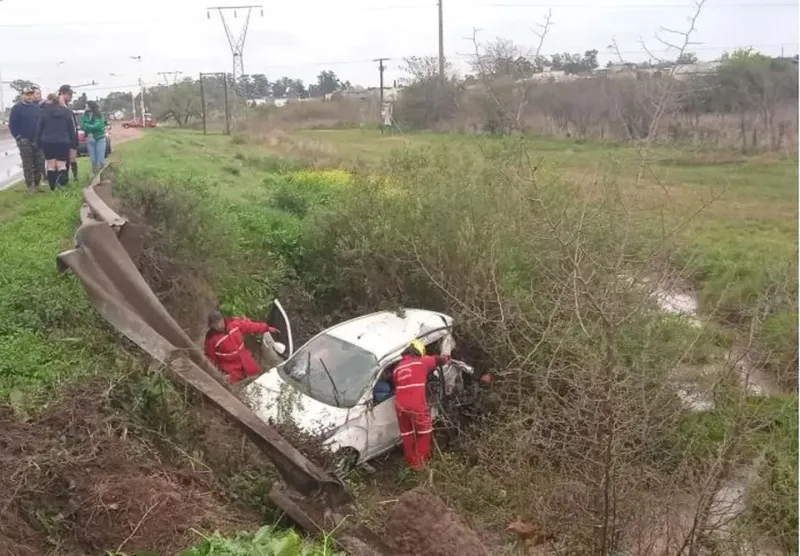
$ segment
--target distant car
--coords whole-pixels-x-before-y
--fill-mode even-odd
[[[425,343],[430,354],[449,355],[455,346],[452,334],[453,319],[446,315],[428,310],[404,309],[398,312],[378,312],[347,321],[320,332],[295,352],[289,319],[280,303],[276,300],[267,322],[279,330],[280,343],[268,334],[264,335],[264,344],[286,360],[264,373],[244,388],[244,396],[259,417],[267,423],[291,423],[303,430],[323,439],[324,444],[335,453],[335,471],[342,476],[358,465],[385,453],[402,442],[394,406],[394,391],[386,380],[411,340],[418,339]],[[464,375],[473,375],[473,369],[465,363],[453,360],[450,364],[436,370],[428,380],[428,396],[434,421],[441,423],[449,407],[447,399],[456,399],[464,390]]]
[[[88,156],[88,142],[85,133],[81,128],[80,124],[80,120],[85,111],[86,110],[73,110],[73,115],[78,137],[78,156]],[[106,156],[110,155],[112,151],[111,140],[111,127],[110,123],[107,123],[106,132]]]
[[[158,122],[148,115],[146,115],[143,125],[141,118],[136,118],[122,123],[122,127],[126,129],[131,128],[155,128]]]

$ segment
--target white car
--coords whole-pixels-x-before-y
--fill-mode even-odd
[[[282,363],[262,374],[244,389],[244,396],[261,419],[273,423],[291,422],[302,430],[322,437],[326,446],[336,454],[336,471],[341,474],[390,450],[402,441],[395,413],[393,391],[384,399],[376,396],[376,391],[389,386],[385,380],[411,340],[418,339],[425,343],[430,353],[449,355],[455,346],[452,334],[452,318],[441,313],[416,309],[406,309],[401,312],[379,312],[344,322],[321,332],[295,351],[288,317],[280,303],[275,301],[268,322],[280,330],[279,342],[265,334],[264,343],[286,359]],[[445,397],[456,395],[463,390],[463,375],[474,373],[471,367],[458,360],[433,373],[429,395],[434,420],[441,415],[441,402]]]

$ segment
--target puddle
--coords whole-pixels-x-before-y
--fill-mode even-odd
[[[691,294],[665,290],[659,288],[653,293],[653,297],[663,312],[686,317],[693,325],[698,327],[702,325],[697,315],[699,304],[696,296]]]
[[[755,396],[771,395],[781,393],[776,381],[761,369],[752,364],[747,356],[735,348],[715,365],[685,369],[677,384],[676,394],[689,411],[697,412],[714,410],[715,404],[712,386],[724,373],[732,371],[736,373],[746,393]],[[715,533],[734,540],[733,522],[745,512],[748,489],[757,480],[762,461],[758,459],[733,471],[714,494],[710,509],[709,526]],[[666,313],[684,316],[695,326],[699,327],[703,324],[697,316],[699,304],[696,296],[688,293],[657,288],[653,295],[661,310]],[[765,556],[779,553],[762,541],[750,538],[747,542],[752,554]]]

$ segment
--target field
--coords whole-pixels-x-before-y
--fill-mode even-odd
[[[117,148],[116,193],[127,215],[149,225],[148,260],[158,270],[145,275],[154,289],[188,329],[198,326],[190,304],[201,294],[216,298],[225,311],[260,318],[275,296],[286,297],[303,337],[339,319],[369,310],[415,304],[444,310],[457,318],[463,353],[498,376],[481,418],[450,448],[439,451],[429,477],[409,477],[395,454],[379,464],[377,475],[357,474],[350,479],[368,522],[379,528],[384,502],[423,482],[457,508],[498,555],[510,545],[503,527],[517,514],[551,524],[574,546],[597,546],[602,515],[616,515],[617,548],[645,535],[630,516],[655,510],[640,497],[683,496],[711,480],[726,483],[730,469],[769,460],[750,489],[739,525],[796,554],[797,428],[797,159],[764,154],[746,156],[730,151],[655,147],[645,154],[623,144],[430,134],[386,136],[371,131],[343,130],[224,137],[160,130]],[[202,436],[214,417],[177,392],[99,319],[74,278],[55,274],[54,255],[69,247],[80,204],[79,194],[25,196],[19,189],[0,196],[0,257],[16,262],[0,279],[0,305],[6,317],[0,337],[0,394],[7,403],[9,423],[46,423],[76,388],[100,392],[100,426],[134,431],[121,448],[135,462],[160,452],[170,482],[192,469],[187,504],[208,492],[208,516],[185,524],[208,538],[191,533],[169,539],[172,547],[202,542],[193,554],[211,553],[211,544],[254,542],[253,537],[213,536],[216,528],[227,534],[277,520],[262,498],[271,478],[248,457],[229,462]],[[705,377],[716,384],[714,409],[689,414],[677,408],[670,384],[675,370],[724,367],[725,355],[743,352],[768,395],[758,397],[725,376]],[[621,286],[629,277],[653,279],[659,287],[699,300],[700,330],[684,316],[652,312],[635,290]],[[41,511],[34,530],[48,530],[49,548],[74,536],[74,527],[94,524]],[[613,461],[617,506],[596,505],[604,486],[593,481],[609,466]],[[146,543],[164,532],[145,528],[117,552],[157,548]],[[603,447],[610,406],[619,439],[610,452]],[[114,551],[126,535],[105,544],[84,539],[81,547]],[[133,524],[146,518],[147,505],[127,517]],[[581,461],[579,454],[606,454],[608,460]],[[611,405],[598,407],[589,401],[603,398]]]

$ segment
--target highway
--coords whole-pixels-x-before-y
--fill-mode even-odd
[[[22,178],[22,167],[17,147],[15,141],[9,137],[2,137],[0,140],[0,191],[4,190],[12,185]]]

